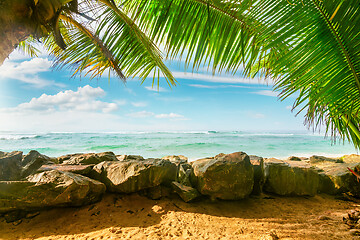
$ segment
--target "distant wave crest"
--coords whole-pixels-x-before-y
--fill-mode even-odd
[[[22,135],[12,134],[9,134],[5,135],[0,135],[0,140],[20,140],[29,139],[40,138],[43,136],[39,135]]]

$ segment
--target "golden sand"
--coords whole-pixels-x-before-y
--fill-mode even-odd
[[[88,239],[195,239],[278,239],[329,239],[352,239],[347,226],[342,223],[342,218],[351,209],[357,208],[354,203],[335,199],[333,196],[321,195],[314,197],[281,197],[264,195],[240,201],[220,201],[212,202],[208,200],[192,203],[186,203],[176,198],[172,199],[152,200],[135,194],[129,195],[107,194],[101,202],[88,206],[77,208],[66,208],[43,211],[33,219],[23,219],[21,223],[16,226],[12,223],[7,223],[1,217],[0,228],[0,239]]]

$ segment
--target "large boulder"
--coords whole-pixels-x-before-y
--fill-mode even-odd
[[[167,160],[159,159],[146,159],[148,160],[136,161],[130,161],[103,162],[95,166],[90,176],[91,177],[102,182],[107,186],[107,190],[111,192],[130,193],[137,192],[144,189],[154,187],[163,184],[170,186],[171,182],[175,180],[176,174],[176,165]]]
[[[292,195],[301,196],[305,195],[314,196],[318,192],[320,179],[318,171],[309,164],[304,162],[294,161],[289,161],[287,162],[271,158],[265,160],[265,171],[266,183],[265,181],[264,189],[266,192],[273,193],[280,195]]]
[[[350,154],[352,155],[345,155],[340,158],[344,163],[360,163],[360,155],[354,154]]]
[[[21,177],[23,178],[34,173],[36,173],[39,168],[43,165],[47,163],[52,163],[49,157],[45,156],[34,150],[31,150],[28,154],[24,156],[21,163],[22,169]]]
[[[217,198],[227,200],[232,200],[245,198],[252,192],[254,181],[254,169],[250,162],[249,156],[243,152],[238,152],[230,154],[220,154],[212,158],[202,159],[192,162],[193,171],[192,183],[201,194],[210,196],[213,200]]]
[[[252,194],[254,195],[258,195],[262,193],[263,186],[265,182],[264,162],[263,158],[258,156],[250,155],[250,161],[253,166],[254,170],[254,184]]]
[[[55,170],[67,172],[69,172],[86,176],[90,174],[94,165],[95,164],[83,165],[71,165],[55,164],[52,164],[48,165],[42,165],[38,170],[38,172],[42,172],[46,171]]]
[[[355,162],[351,163],[329,163],[316,166],[321,169],[322,183],[321,187],[321,191],[326,193],[333,194],[338,194],[348,192],[357,197],[360,197],[360,184],[357,179],[348,169],[349,168],[356,172],[360,174],[359,170],[360,170],[360,162]]]
[[[22,155],[23,153],[20,151],[16,151],[8,153],[4,152],[0,152],[0,181],[13,181],[20,180],[22,176],[22,165],[21,167]]]
[[[79,154],[72,156],[67,160],[63,161],[62,164],[67,164],[71,165],[82,164],[80,165],[87,164],[97,164],[101,162],[108,161],[118,161],[117,157],[116,156],[113,152],[105,152],[101,153],[93,153],[83,154]]]
[[[53,170],[28,176],[26,181],[0,181],[0,212],[8,212],[18,210],[30,211],[44,208],[53,207],[80,206],[90,204],[99,201],[105,191],[105,185],[99,182],[83,176],[67,172],[62,172],[55,170]]]

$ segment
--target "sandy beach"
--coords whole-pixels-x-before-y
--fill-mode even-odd
[[[106,194],[101,202],[92,205],[79,208],[64,208],[41,211],[39,215],[31,219],[23,219],[19,225],[8,223],[2,217],[0,224],[0,238],[5,240],[16,239],[103,239],[352,239],[347,225],[342,222],[342,217],[346,215],[349,210],[358,207],[354,203],[337,199],[333,196],[323,194],[312,197],[282,197],[270,195],[253,196],[248,199],[237,201],[218,201],[212,202],[206,199],[192,203],[184,203],[180,198],[174,197],[157,200],[152,200],[137,194],[126,195],[112,194]]]

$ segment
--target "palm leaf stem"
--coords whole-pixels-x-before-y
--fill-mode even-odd
[[[86,28],[81,24],[74,19],[68,16],[62,15],[58,17],[62,20],[67,22],[71,24],[75,27],[80,31],[87,35],[90,39],[92,39],[94,44],[98,45],[100,47],[104,54],[108,59],[111,64],[112,68],[115,70],[118,75],[122,80],[124,82],[126,81],[126,77],[118,66],[118,64],[113,55],[106,46],[96,35],[92,34],[92,32]]]
[[[348,117],[344,115],[340,116],[344,119],[345,123],[349,125],[350,128],[353,132],[358,138],[359,140],[360,138],[360,132],[358,128],[347,118]]]
[[[124,13],[118,8],[112,2],[108,0],[99,0],[99,1],[107,6],[115,12],[126,24],[143,44],[143,45],[147,50],[151,57],[156,63],[157,65],[162,71],[166,79],[170,80],[169,81],[172,85],[176,85],[176,81],[172,75],[170,71],[163,62],[159,55],[161,55],[160,51],[156,46],[138,27],[135,22]],[[170,83],[168,87],[171,87]]]
[[[354,65],[351,60],[348,52],[345,48],[344,44],[342,42],[340,37],[338,33],[335,29],[332,23],[328,17],[325,13],[321,8],[317,2],[319,0],[312,0],[312,1],[315,5],[325,20],[340,47],[352,72],[359,92],[360,92],[360,82],[359,77],[356,72]]]

